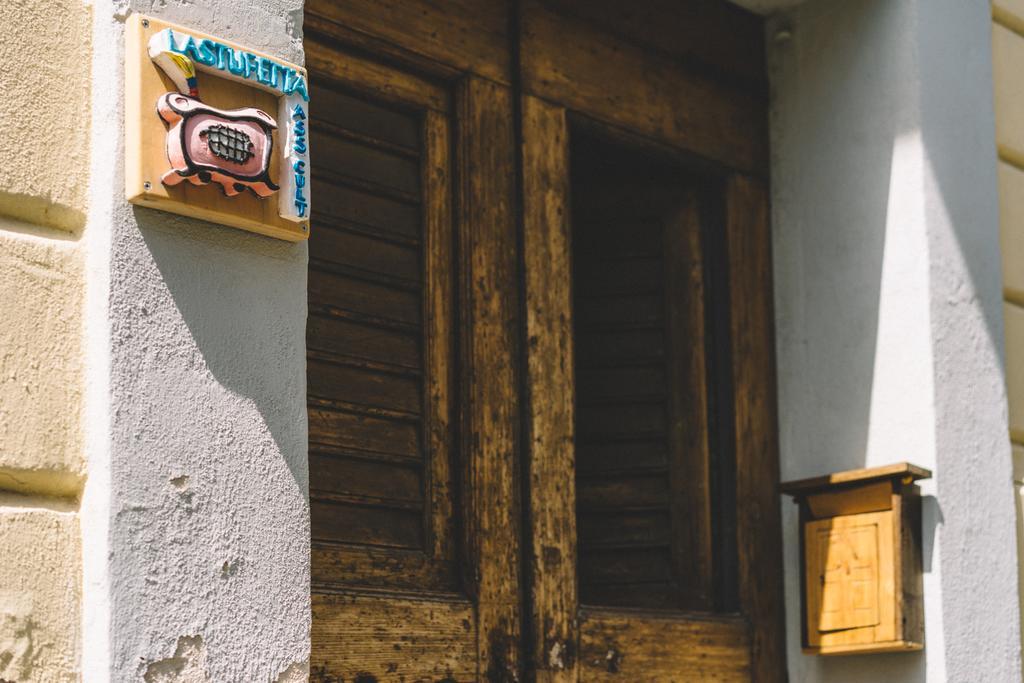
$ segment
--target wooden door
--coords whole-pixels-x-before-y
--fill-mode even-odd
[[[759,20],[714,0],[615,2],[458,0],[309,0],[303,29],[312,89],[313,222],[309,246],[308,401],[311,480],[314,681],[658,681],[783,679],[770,275],[765,184],[765,101]]]
[[[523,217],[527,359],[527,583],[529,587],[529,665],[537,681],[611,681],[784,680],[769,243],[766,183],[765,97],[758,64],[760,22],[721,3],[523,1],[520,7]]]
[[[306,50],[315,104],[310,108],[314,197],[309,261],[307,348],[313,611],[312,681],[516,681],[520,670],[519,495],[516,483],[517,379],[515,367],[515,232],[512,207],[515,171],[510,97],[506,90],[482,78],[434,76],[362,51],[336,34],[340,27],[327,18],[307,22]]]

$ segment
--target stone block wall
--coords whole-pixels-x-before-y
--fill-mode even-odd
[[[5,37],[0,42],[4,94],[0,101],[0,425],[0,635],[0,680],[21,682],[67,682],[80,680],[80,609],[81,583],[78,499],[86,475],[81,436],[82,387],[81,347],[84,286],[81,238],[88,206],[91,11],[84,0],[15,0],[5,5],[0,23]]]

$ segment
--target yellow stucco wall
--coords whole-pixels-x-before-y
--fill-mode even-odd
[[[91,4],[81,0],[9,0],[0,13],[0,93],[0,284],[0,604],[0,680],[22,683],[67,683],[80,680],[80,606],[81,582],[78,501],[85,475],[81,430],[82,394],[82,315],[84,284],[81,237],[87,211],[89,155]]]
[[[79,680],[80,631],[77,606],[80,602],[79,531],[75,504],[0,492],[0,546],[13,561],[0,561],[0,680],[22,683],[72,683]]]
[[[1000,232],[1004,293],[1004,312],[1010,435],[1013,446],[1014,476],[1018,515],[1018,556],[1024,558],[1024,440],[1024,80],[1019,75],[1024,62],[1024,0],[996,0],[993,4],[993,67],[996,121],[996,137],[999,159]],[[1020,584],[1024,589],[1024,561],[1020,566]]]
[[[80,347],[83,283],[79,243],[47,229],[35,230],[30,226],[14,225],[0,217],[0,320],[5,321],[0,327],[0,489],[70,496],[78,494],[84,474],[80,433],[81,389]]]
[[[0,88],[4,94],[0,101],[0,213],[23,220],[72,230],[82,228],[87,197],[90,48],[89,6],[82,0],[10,0],[3,3],[0,24],[4,36],[0,43]]]

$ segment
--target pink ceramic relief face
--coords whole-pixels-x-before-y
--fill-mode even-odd
[[[184,124],[184,138],[187,155],[194,164],[219,168],[233,175],[247,177],[256,176],[265,170],[269,159],[270,140],[264,127],[254,121],[222,117],[212,114],[200,113],[188,118]]]
[[[174,186],[186,181],[196,185],[218,183],[226,196],[235,196],[247,188],[260,197],[270,196],[280,188],[270,179],[269,166],[273,148],[273,131],[277,127],[274,119],[261,110],[251,107],[232,110],[221,110],[207,105],[192,97],[173,92],[162,95],[157,101],[157,113],[168,126],[166,149],[171,169],[160,178],[165,185]]]

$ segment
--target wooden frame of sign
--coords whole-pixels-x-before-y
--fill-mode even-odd
[[[308,155],[304,110],[297,138],[295,122],[282,119],[292,113],[287,108],[293,100],[301,102],[303,110],[309,102],[285,94],[283,83],[292,88],[301,79],[301,94],[305,97],[306,70],[299,66],[202,33],[140,15],[132,15],[127,22],[125,78],[125,197],[133,204],[209,221],[288,241],[302,241],[309,237],[309,186],[304,174]],[[194,76],[204,104],[220,109],[257,108],[277,119],[268,174],[281,188],[267,198],[239,186],[240,193],[228,196],[217,183],[195,184],[186,181],[171,186],[160,180],[172,167],[167,150],[167,126],[157,111],[157,101],[165,94],[182,90],[150,55],[150,40],[168,28],[178,37],[179,45],[191,38],[197,47],[191,51],[194,56],[210,56],[210,45],[222,50],[221,65],[233,57],[242,74],[235,75],[225,68],[220,73],[199,63]],[[301,199],[301,213],[289,208]]]

